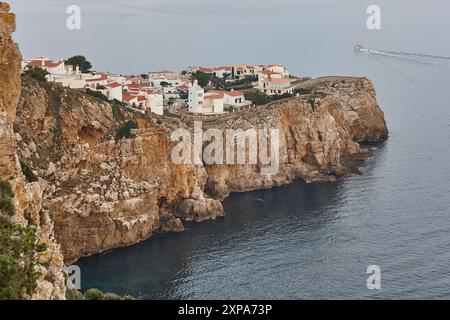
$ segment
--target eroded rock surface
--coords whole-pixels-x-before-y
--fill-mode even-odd
[[[0,179],[9,182],[12,187],[15,213],[11,218],[11,223],[16,223],[35,228],[38,241],[46,244],[47,250],[38,255],[38,260],[41,264],[39,267],[41,275],[37,282],[37,288],[31,299],[65,299],[64,263],[60,245],[55,241],[53,222],[48,211],[42,208],[42,190],[38,182],[28,183],[23,175],[16,150],[16,142],[17,138],[13,131],[13,125],[16,118],[16,109],[21,91],[20,70],[22,56],[17,45],[12,41],[12,34],[15,30],[15,15],[9,12],[9,5],[0,1]]]

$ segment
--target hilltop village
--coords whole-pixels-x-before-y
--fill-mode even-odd
[[[231,66],[204,67],[198,66],[191,66],[179,73],[168,70],[151,71],[145,74],[129,76],[104,72],[92,72],[88,70],[81,71],[79,65],[70,65],[64,60],[53,60],[47,57],[22,60],[22,72],[34,72],[39,71],[43,73],[46,81],[59,84],[66,87],[102,97],[111,101],[119,102],[125,106],[144,113],[152,113],[160,116],[172,113],[180,113],[208,115],[218,115],[257,105],[263,104],[275,99],[284,98],[294,95],[295,83],[299,78],[292,76],[282,64],[262,65],[251,65],[239,64]]]

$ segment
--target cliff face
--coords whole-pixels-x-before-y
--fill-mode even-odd
[[[247,165],[221,166],[206,166],[208,177],[207,188],[211,194],[224,198],[231,192],[239,192],[283,185],[290,183],[296,178],[301,178],[307,181],[329,181],[348,174],[358,172],[357,165],[370,155],[370,150],[360,146],[358,142],[380,141],[388,137],[388,133],[383,113],[377,104],[375,91],[371,82],[365,78],[328,77],[306,81],[298,86],[307,93],[299,97],[272,103],[256,110],[252,109],[222,119],[206,125],[227,128],[277,128],[280,133],[279,169],[276,174],[269,176],[261,175],[261,167]]]
[[[11,223],[16,223],[36,229],[37,238],[40,243],[45,243],[47,247],[45,251],[39,254],[38,258],[41,275],[37,282],[37,288],[31,299],[63,299],[65,294],[63,257],[59,246],[54,239],[53,224],[47,211],[42,208],[42,191],[38,183],[27,183],[22,171],[16,151],[16,137],[13,131],[13,124],[16,118],[16,108],[21,90],[20,73],[21,56],[18,46],[12,39],[12,34],[15,30],[15,15],[9,12],[10,8],[8,4],[0,2],[0,137],[0,179],[9,183],[14,194],[13,203],[15,210],[15,214],[9,218]]]
[[[201,221],[220,217],[224,214],[221,200],[231,192],[239,192],[283,185],[299,178],[309,181],[329,181],[356,171],[357,166],[370,155],[370,150],[362,147],[357,143],[363,141],[379,141],[386,138],[388,134],[383,114],[377,104],[372,83],[364,78],[324,78],[308,81],[299,86],[305,90],[305,95],[203,122],[203,130],[210,128],[228,129],[267,128],[278,129],[280,138],[280,160],[278,173],[270,176],[262,175],[260,165],[202,165],[174,164],[170,157],[175,144],[169,137],[174,130],[182,128],[192,131],[193,121],[174,118],[138,119],[139,128],[133,131],[135,138],[115,141],[114,135],[127,119],[135,118],[133,114],[79,93],[50,84],[39,84],[34,81],[24,78],[15,128],[18,140],[19,156],[34,172],[44,193],[44,207],[52,213],[56,236],[62,247],[66,262],[71,262],[82,256],[134,243],[146,239],[155,231],[183,231],[183,221]]]
[[[203,192],[207,178],[205,167],[200,166],[174,165],[169,156],[174,144],[169,138],[169,129],[162,125],[156,125],[142,119],[136,120],[141,127],[135,131],[136,138],[116,141],[114,137],[118,127],[133,115],[124,110],[114,113],[111,105],[80,94],[76,92],[47,84],[43,86],[24,77],[24,86],[17,116],[16,131],[19,138],[19,156],[34,171],[44,191],[44,205],[52,213],[57,237],[61,243],[66,261],[71,262],[79,257],[130,244],[146,239],[156,230],[183,231],[182,221],[174,214],[174,206],[187,202],[195,204],[195,210],[184,213],[183,219],[201,221],[223,215],[221,202],[210,198]]]

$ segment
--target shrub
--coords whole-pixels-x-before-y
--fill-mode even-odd
[[[198,71],[193,74],[192,75],[192,80],[197,80],[199,85],[202,87],[204,87],[208,85],[212,78],[212,75],[210,74],[199,71]]]
[[[46,246],[38,243],[34,229],[14,224],[0,226],[0,300],[20,300],[29,298],[36,288],[36,282],[40,275],[40,273],[36,267],[38,265],[36,253],[45,250]]]
[[[25,74],[38,81],[42,82],[46,82],[46,75],[50,74],[45,70],[41,68],[37,67],[34,68],[26,71],[25,70]]]
[[[294,94],[286,93],[279,95],[278,94],[273,96],[273,100],[279,100],[287,98],[290,98],[294,96]]]
[[[104,294],[103,300],[121,300],[121,297],[119,295],[112,293],[109,292]]]
[[[250,100],[256,105],[263,105],[268,103],[272,101],[272,98],[266,94],[262,92],[255,90],[248,90],[250,91],[246,91],[244,94],[246,100]]]
[[[87,290],[87,292],[85,294],[86,299],[89,300],[103,300],[104,296],[103,292],[101,290],[94,288]]]
[[[88,88],[87,87],[85,93],[92,97],[100,101],[109,102],[110,100],[105,95],[100,92],[92,90]]]
[[[132,129],[137,129],[138,127],[135,121],[129,120],[121,127],[117,130],[116,139],[117,140],[123,139],[126,138],[126,139],[133,138],[134,136],[131,132]]]
[[[12,191],[11,186],[8,182],[1,180],[0,181],[0,211],[8,215],[9,216],[13,216],[15,213],[15,208],[13,203],[13,199],[14,195]]]
[[[136,300],[136,298],[132,296],[128,295],[125,295],[123,298],[123,300]]]
[[[66,292],[66,299],[69,300],[84,300],[84,296],[83,295],[80,291],[73,289],[68,289]]]
[[[30,168],[22,161],[20,161],[22,172],[25,176],[28,183],[29,181],[29,183],[38,181],[37,177],[34,174]]]

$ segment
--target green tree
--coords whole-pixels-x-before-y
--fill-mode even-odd
[[[192,76],[192,80],[197,80],[199,85],[202,87],[203,87],[207,86],[210,81],[213,75],[199,71],[196,71]]]
[[[85,73],[89,72],[92,67],[92,64],[82,55],[76,55],[66,60],[66,64],[74,66],[78,66],[81,72]]]

